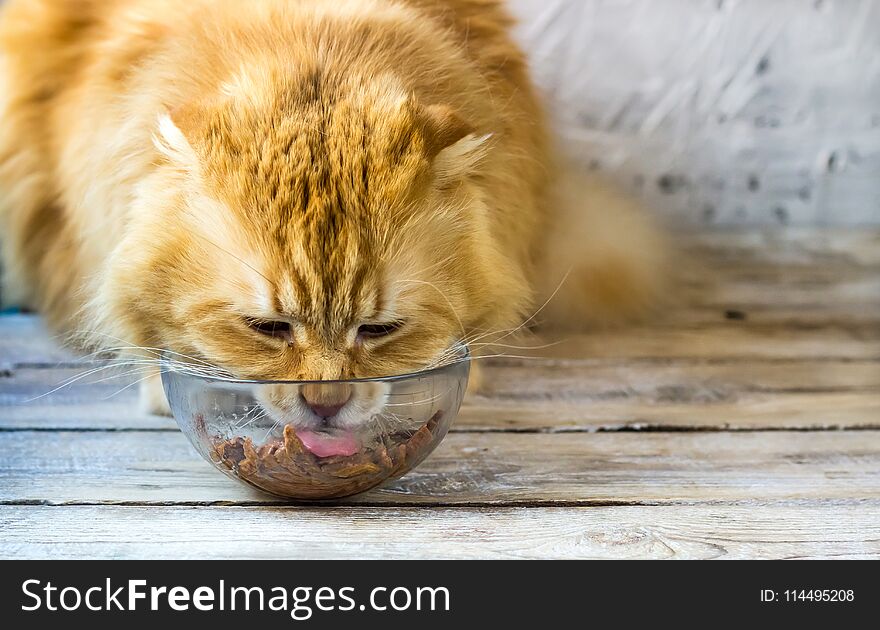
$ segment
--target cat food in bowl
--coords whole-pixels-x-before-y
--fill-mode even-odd
[[[341,381],[246,381],[207,376],[194,367],[170,362],[163,371],[163,383],[174,417],[197,451],[222,472],[248,485],[279,496],[300,499],[322,499],[344,497],[369,490],[414,468],[438,446],[457,414],[467,385],[469,366],[467,351],[463,349],[455,361],[442,367],[399,376]]]

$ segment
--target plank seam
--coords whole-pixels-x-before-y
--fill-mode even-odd
[[[814,506],[818,507],[875,505],[880,507],[880,498],[863,498],[835,499],[776,500],[755,502],[750,500],[711,500],[699,501],[661,500],[639,501],[635,500],[591,499],[573,501],[539,500],[497,502],[487,501],[444,502],[394,501],[361,501],[354,503],[323,501],[246,500],[236,501],[225,500],[209,501],[55,501],[34,499],[14,500],[0,500],[0,507],[34,507],[57,508],[80,507],[111,507],[134,508],[145,507],[216,508],[237,507],[286,508],[319,507],[331,509],[374,508],[461,509],[493,509],[516,508],[538,509],[559,508],[644,507],[693,507],[710,506],[751,507]]]

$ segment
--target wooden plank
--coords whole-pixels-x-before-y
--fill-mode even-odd
[[[667,329],[645,326],[618,331],[568,336],[563,343],[547,350],[546,354],[559,357],[626,360],[643,359],[741,360],[748,359],[875,359],[880,357],[880,327],[872,325],[851,329],[835,326],[812,328],[800,328],[789,325],[770,328],[752,328],[722,323],[691,329]]]
[[[880,431],[804,432],[698,433],[451,434],[428,461],[409,475],[387,487],[343,502],[378,504],[478,505],[533,504],[654,504],[807,499],[880,499]],[[198,458],[182,434],[173,432],[21,432],[5,432],[0,463],[0,503],[176,503],[277,502],[272,497],[254,492],[229,479]]]
[[[732,401],[747,393],[764,393],[783,394],[794,391],[808,392],[873,391],[880,389],[880,360],[831,361],[803,359],[773,361],[747,360],[731,362],[686,362],[682,361],[624,362],[554,359],[529,360],[507,359],[493,359],[486,363],[484,395],[489,398],[512,399],[546,398],[597,401],[631,396],[640,397],[651,403]]]
[[[548,343],[557,344],[539,351],[523,350],[516,348],[502,350],[508,354],[542,357],[583,358],[614,360],[658,359],[673,360],[692,360],[847,359],[880,359],[880,319],[866,322],[843,322],[835,321],[804,325],[788,320],[776,325],[762,325],[748,322],[714,321],[698,325],[661,323],[583,334],[539,336],[525,341],[526,346],[540,346]],[[7,339],[0,339],[0,369],[8,370],[31,366],[56,367],[62,360],[63,350],[47,349],[44,343],[19,339],[12,343]],[[4,325],[0,325],[5,337],[15,336]]]
[[[756,395],[733,402],[666,402],[659,404],[634,402],[630,405],[624,400],[591,403],[586,401],[482,401],[474,397],[463,409],[454,430],[489,431],[512,430],[578,431],[653,430],[717,430],[840,429],[852,428],[867,429],[880,428],[880,395],[872,393],[766,394]],[[689,388],[682,395],[689,396],[693,389]]]
[[[696,252],[726,253],[730,258],[769,261],[779,264],[787,263],[815,265],[819,262],[851,266],[880,266],[880,228],[867,226],[857,228],[837,227],[813,227],[805,226],[774,229],[730,228],[715,230],[690,230],[681,237],[690,245],[687,249],[696,248]]]
[[[231,555],[244,559],[426,559],[631,558],[674,559],[880,558],[880,504],[874,501],[791,504],[765,504],[674,506],[639,506],[516,508],[380,508],[238,507],[0,506],[0,558],[29,559],[120,558],[228,559]]]
[[[880,361],[846,361],[796,360],[772,362],[750,361],[728,363],[632,362],[617,363],[587,360],[495,360],[487,361],[481,394],[468,397],[453,430],[604,430],[649,428],[760,429],[880,428]],[[104,373],[79,380],[53,391],[59,384],[76,378],[79,369],[25,369],[16,370],[0,380],[0,429],[175,429],[174,420],[139,413],[137,407],[138,387],[129,387],[138,376],[123,376],[107,381]]]
[[[60,338],[47,330],[40,318],[34,315],[14,314],[0,315],[0,370],[8,369],[22,363],[33,362],[47,364],[53,364],[74,359],[75,355],[61,346]]]
[[[855,303],[828,298],[819,290],[816,296],[803,300],[799,303],[781,300],[774,303],[756,303],[745,300],[727,299],[723,294],[700,304],[693,303],[681,305],[670,312],[655,315],[656,321],[651,322],[652,327],[677,327],[682,328],[697,327],[708,324],[726,323],[726,325],[753,328],[757,326],[802,329],[807,328],[848,329],[856,331],[866,328],[872,329],[879,326],[880,299]],[[738,325],[730,320],[739,320]]]
[[[170,418],[146,415],[138,409],[139,390],[135,381],[141,376],[129,374],[126,369],[114,369],[111,375],[104,371],[91,376],[85,376],[87,367],[77,368],[27,368],[8,370],[5,377],[0,376],[0,429],[25,428],[48,430],[53,428],[104,429],[134,428],[139,429],[176,429],[176,423]]]

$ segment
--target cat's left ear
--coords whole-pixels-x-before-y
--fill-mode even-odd
[[[475,170],[488,151],[491,134],[479,134],[451,108],[445,105],[429,105],[421,108],[421,115],[429,158],[433,160],[435,174],[439,183],[444,184],[469,174]]]

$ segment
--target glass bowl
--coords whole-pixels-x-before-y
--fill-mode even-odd
[[[387,480],[400,477],[422,462],[439,445],[457,414],[466,389],[470,368],[468,351],[462,348],[453,362],[442,367],[397,376],[339,381],[248,381],[201,375],[197,369],[168,360],[162,372],[163,386],[176,422],[199,453],[219,470],[244,483],[277,496],[299,499],[323,499],[344,497],[369,490]]]

